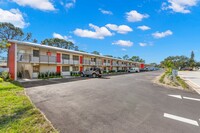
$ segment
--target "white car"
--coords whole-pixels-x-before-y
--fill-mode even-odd
[[[140,69],[136,67],[132,68],[127,71],[130,73],[136,72],[139,73],[140,71]]]

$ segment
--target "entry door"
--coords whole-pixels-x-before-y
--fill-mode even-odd
[[[61,54],[59,53],[57,53],[56,58],[57,56],[56,60],[57,58],[57,63],[60,63],[61,61]]]
[[[57,66],[57,68],[56,72],[59,73],[61,72],[61,66]]]

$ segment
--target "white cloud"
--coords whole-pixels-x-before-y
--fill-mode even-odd
[[[127,51],[127,49],[123,48],[122,47],[122,51]]]
[[[142,26],[138,26],[137,28],[144,31],[152,29],[149,27],[144,25]]]
[[[112,15],[114,14],[110,11],[99,8],[99,11],[103,14]]]
[[[164,32],[156,32],[152,34],[153,37],[159,39],[160,38],[164,38],[164,37],[172,35],[174,33],[170,30],[168,30]]]
[[[7,22],[11,23],[15,26],[20,28],[24,28],[28,26],[29,24],[30,23],[26,23],[23,17],[23,15],[18,9],[4,10],[0,8],[0,22]]]
[[[64,39],[65,40],[70,41],[74,43],[76,42],[71,38],[73,37],[69,36],[63,36],[60,34],[54,32],[53,35],[54,38]]]
[[[136,11],[137,10],[133,10],[131,11],[126,13],[126,19],[130,22],[136,22],[141,21],[145,18],[148,18],[150,16],[147,14],[141,14]]]
[[[29,6],[35,9],[38,9],[44,11],[54,11],[55,9],[54,5],[48,0],[11,0],[21,6]]]
[[[162,3],[162,10],[166,10],[170,9],[174,11],[175,12],[182,13],[187,14],[185,13],[190,13],[191,11],[189,9],[194,6],[196,6],[199,1],[200,0],[168,0],[168,3]]]
[[[147,46],[149,44],[145,43],[139,43],[140,46],[143,47]]]
[[[116,31],[116,32],[121,34],[125,34],[129,32],[132,32],[133,31],[132,28],[126,25],[120,25],[118,26],[114,24],[108,24],[105,26],[111,30]]]
[[[119,40],[112,43],[112,44],[126,47],[129,47],[133,46],[133,42],[132,42],[128,40]]]
[[[67,9],[69,9],[73,7],[74,7],[74,6],[76,2],[76,0],[72,0],[69,2],[65,4],[67,5],[65,5]]]
[[[105,27],[99,27],[95,25],[91,24],[89,24],[89,26],[91,29],[95,29],[93,31],[85,29],[81,29],[77,28],[78,29],[74,30],[74,34],[80,37],[83,37],[97,39],[103,39],[107,36],[112,36],[113,34]]]

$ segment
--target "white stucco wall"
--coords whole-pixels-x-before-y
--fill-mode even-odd
[[[43,72],[41,73],[46,72],[56,72],[56,67],[58,66],[54,65],[42,64],[40,64],[40,72]]]

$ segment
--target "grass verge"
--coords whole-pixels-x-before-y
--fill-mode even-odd
[[[160,83],[168,85],[174,87],[181,87],[186,90],[190,89],[189,88],[188,84],[186,83],[185,82],[185,81],[178,76],[175,78],[173,78],[171,73],[167,71],[160,77],[159,81]]]
[[[24,90],[20,85],[15,82],[1,82],[0,85],[0,133],[26,133],[24,132],[31,133],[39,133],[56,132],[49,122],[48,122],[40,112],[40,111],[33,106],[29,99],[25,94]]]
[[[187,83],[185,83],[185,81],[178,76],[176,78],[179,83],[182,87],[182,88],[186,89],[190,88],[189,87]]]

